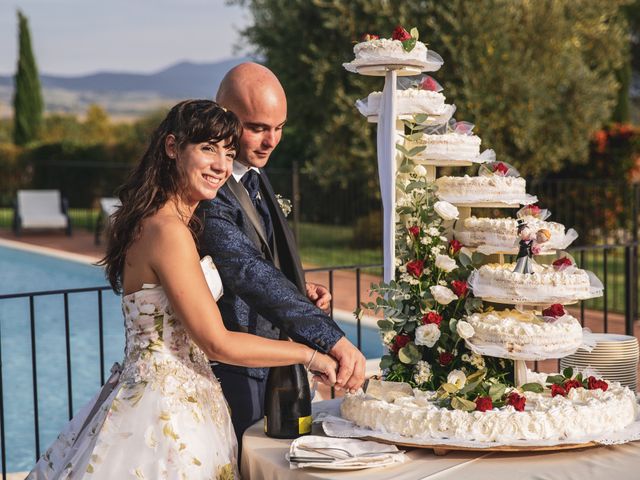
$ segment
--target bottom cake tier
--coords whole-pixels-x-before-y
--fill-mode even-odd
[[[621,431],[636,421],[638,414],[638,406],[634,392],[616,382],[611,382],[606,391],[602,389],[573,388],[565,395],[553,395],[547,390],[541,393],[523,392],[526,399],[526,408],[520,412],[510,405],[485,411],[473,411],[453,410],[438,406],[435,392],[413,390],[413,395],[398,396],[385,400],[362,393],[347,396],[341,406],[341,416],[359,426],[379,432],[397,434],[411,440],[426,442],[433,439],[451,439],[458,441],[494,442],[501,444],[522,441],[571,441],[582,442],[610,433]]]

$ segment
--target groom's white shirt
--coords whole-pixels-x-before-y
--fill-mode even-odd
[[[252,166],[248,167],[238,161],[233,161],[233,170],[232,174],[235,180],[239,183],[241,183],[241,179],[244,175],[249,169],[255,170],[259,175],[261,171],[257,168]]]

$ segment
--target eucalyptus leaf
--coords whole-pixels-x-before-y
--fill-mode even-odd
[[[476,410],[476,403],[470,400],[462,398],[456,397],[451,398],[451,407],[456,410],[466,411],[470,412]]]
[[[402,363],[414,365],[421,359],[421,355],[414,343],[409,343],[398,352],[398,357]]]
[[[410,333],[414,331],[416,327],[416,323],[414,322],[407,322],[403,327],[404,330],[408,333]]]
[[[541,384],[534,382],[530,383],[523,384],[520,388],[524,391],[527,391],[537,393],[542,393],[544,389],[544,388]]]
[[[455,385],[450,383],[443,383],[441,386],[442,389],[448,393],[451,394],[457,393],[460,389]]]
[[[498,383],[491,385],[491,386],[489,390],[489,396],[491,397],[492,401],[496,401],[500,399],[504,394],[506,390],[506,386],[504,384]]]
[[[407,52],[411,52],[414,48],[416,44],[417,40],[416,38],[411,38],[404,41],[402,41],[403,49]]]
[[[567,367],[562,372],[565,378],[572,378],[573,376],[573,368],[569,367]]]
[[[394,328],[394,324],[392,321],[386,320],[378,320],[377,323],[378,327],[382,330],[391,330]]]
[[[468,376],[467,379],[468,382],[471,382],[484,379],[487,373],[487,369],[480,369],[473,373]]]
[[[426,122],[428,120],[429,116],[428,114],[415,114],[414,117],[415,122],[419,124]]]
[[[396,145],[396,149],[406,156],[407,156],[408,151],[402,144],[398,143]]]
[[[423,134],[419,132],[418,132],[405,136],[406,139],[412,141],[417,141],[421,139]],[[421,147],[422,149],[426,148],[426,146],[425,147]],[[409,156],[411,155],[406,155]]]
[[[546,382],[548,383],[555,384],[561,384],[563,383],[565,379],[563,375],[554,375],[552,376],[547,376]]]
[[[459,256],[459,260],[462,266],[467,267],[468,267],[472,265],[472,259],[467,256],[466,254],[462,253],[460,253]]]
[[[389,355],[385,355],[381,357],[380,364],[380,368],[383,370],[389,368],[393,363],[393,357]]]
[[[413,157],[424,151],[426,148],[426,146],[417,146],[412,148],[408,151],[407,156],[408,157]]]
[[[472,264],[475,265],[479,265],[483,263],[485,259],[485,255],[484,255],[481,253],[477,252],[473,252],[472,257]]]

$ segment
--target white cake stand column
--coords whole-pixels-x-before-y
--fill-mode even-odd
[[[397,68],[388,66],[385,73],[385,82],[380,109],[377,136],[378,169],[383,207],[383,246],[384,268],[384,281],[389,282],[394,279],[395,269],[395,230],[396,216],[395,212],[396,198],[396,144],[397,140],[396,121],[397,114],[396,99]]]

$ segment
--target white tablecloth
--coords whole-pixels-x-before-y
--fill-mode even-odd
[[[400,466],[352,471],[338,471],[314,469],[301,469],[291,470],[285,456],[291,441],[268,438],[264,433],[263,422],[258,422],[244,433],[241,470],[244,480],[360,479],[373,480],[383,479],[406,480],[428,479],[441,480],[530,480],[592,480],[640,480],[640,441],[623,445],[595,447],[586,449],[554,452],[527,453],[451,452],[445,456],[435,456],[430,449],[410,449],[407,453],[409,460]],[[332,403],[340,400],[313,403],[314,413],[328,409]],[[314,425],[314,434],[321,434],[321,426]]]

